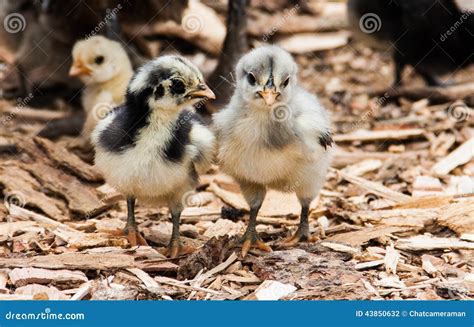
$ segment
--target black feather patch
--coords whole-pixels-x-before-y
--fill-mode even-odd
[[[164,96],[165,90],[164,92],[164,88],[162,84],[161,84],[155,89],[154,94],[155,100],[157,100]]]
[[[107,151],[119,153],[124,151],[129,148],[133,147],[139,132],[147,125],[150,112],[146,101],[153,91],[150,87],[137,94],[127,94],[127,98],[126,103],[114,109],[115,117],[109,126],[99,135],[99,142]]]
[[[327,147],[331,147],[334,142],[332,138],[332,136],[330,132],[323,132],[319,137],[319,142],[322,147],[324,147],[325,151],[327,148]]]
[[[170,78],[173,74],[172,70],[163,68],[159,67],[152,70],[149,74],[148,80],[147,81],[147,85],[154,86]]]
[[[183,110],[174,124],[171,138],[166,146],[164,150],[165,157],[170,161],[175,162],[179,162],[183,157],[185,150],[186,145],[190,144],[190,133],[192,128],[193,122],[200,120],[194,112],[186,110]]]

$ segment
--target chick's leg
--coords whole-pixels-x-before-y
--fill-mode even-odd
[[[246,183],[241,182],[240,185],[244,196],[249,204],[250,208],[250,212],[249,223],[247,228],[240,242],[242,243],[242,249],[241,251],[242,257],[246,256],[251,247],[255,247],[262,250],[267,252],[271,252],[273,250],[269,246],[265,244],[259,236],[256,230],[256,222],[257,216],[263,202],[266,192],[266,190],[264,186],[254,184]]]
[[[289,238],[283,241],[282,245],[286,247],[295,245],[299,242],[304,241],[312,241],[309,232],[309,223],[308,219],[309,213],[309,206],[312,200],[305,198],[299,198],[300,202],[302,206],[300,218],[300,223],[298,228],[295,234]]]
[[[175,258],[180,255],[192,253],[197,250],[191,246],[182,245],[180,241],[180,231],[179,233],[180,218],[182,210],[182,206],[178,205],[175,206],[171,205],[170,208],[171,212],[172,224],[173,224],[172,233],[169,245],[165,255],[171,258]]]
[[[406,64],[401,54],[396,51],[395,52],[393,56],[394,64],[394,80],[392,84],[392,87],[396,88],[402,85],[402,75],[404,68]]]
[[[125,228],[123,231],[124,235],[126,235],[129,241],[131,246],[144,245],[148,245],[145,239],[141,235],[138,231],[134,213],[135,203],[135,198],[131,197],[127,197],[127,210],[128,208],[127,223]]]

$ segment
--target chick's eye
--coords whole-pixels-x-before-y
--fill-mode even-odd
[[[180,80],[174,79],[176,80],[172,80],[170,88],[171,93],[174,94],[183,94],[185,91],[185,87],[184,83]]]
[[[288,77],[282,84],[282,86],[283,88],[287,86],[289,83],[290,77]]]
[[[254,86],[256,82],[256,78],[255,77],[252,73],[248,73],[247,76],[247,80],[250,85]]]
[[[104,62],[104,56],[96,56],[94,60],[95,64],[100,65]]]

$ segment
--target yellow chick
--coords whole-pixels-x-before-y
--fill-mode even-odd
[[[68,75],[79,77],[85,85],[82,97],[82,103],[86,113],[86,119],[82,133],[85,139],[89,142],[90,136],[98,121],[105,117],[108,112],[115,106],[124,102],[125,94],[127,86],[133,74],[132,65],[126,52],[119,42],[113,41],[102,36],[92,36],[94,37],[79,41],[74,45],[72,53],[73,62]]]

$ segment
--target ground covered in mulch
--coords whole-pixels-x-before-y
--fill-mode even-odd
[[[138,204],[136,214],[139,227],[150,246],[131,249],[126,239],[114,236],[113,232],[125,227],[126,205],[122,197],[105,183],[83,153],[73,150],[74,137],[65,137],[52,141],[34,136],[48,120],[68,114],[63,107],[36,109],[6,101],[2,102],[0,181],[4,200],[0,205],[0,299],[400,299],[474,299],[474,119],[472,98],[459,96],[454,86],[446,91],[428,89],[412,72],[405,72],[406,88],[391,90],[392,64],[388,53],[376,52],[355,41],[297,55],[302,85],[317,94],[332,115],[334,135],[337,146],[332,167],[320,196],[313,204],[310,219],[311,230],[318,240],[291,248],[280,248],[279,243],[296,229],[300,207],[294,195],[269,191],[259,217],[257,229],[274,251],[265,253],[254,250],[243,260],[236,244],[246,225],[248,208],[235,181],[219,172],[218,165],[202,177],[200,187],[186,197],[187,209],[183,212],[181,230],[184,241],[199,248],[196,253],[171,260],[161,254],[169,239],[171,224],[166,206],[159,208]],[[472,69],[451,76],[459,83],[468,82],[473,73]],[[332,33],[347,32],[338,26]],[[258,16],[264,26],[268,17]],[[258,33],[257,25],[248,27]]]

